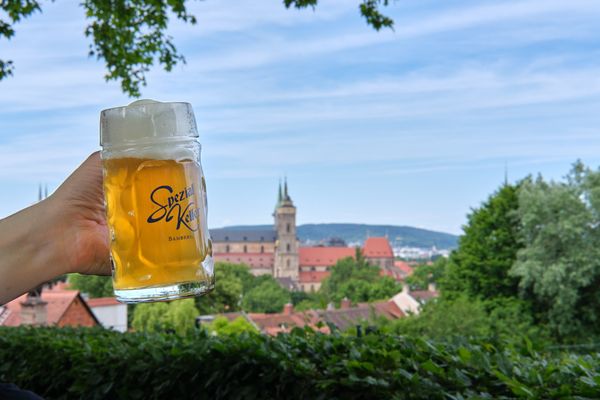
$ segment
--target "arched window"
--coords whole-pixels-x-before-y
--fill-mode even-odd
[[[244,245],[243,250],[244,253],[247,253],[247,247],[248,246]]]
[[[290,223],[287,223],[286,228],[287,233],[289,233],[291,231],[291,227]]]
[[[291,245],[288,243],[286,246],[287,252],[290,252],[291,250]]]
[[[230,246],[228,245],[226,245],[226,253],[229,253],[230,251]]]
[[[264,253],[264,246],[261,246],[260,251],[262,253]]]

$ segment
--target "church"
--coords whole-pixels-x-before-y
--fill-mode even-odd
[[[296,208],[288,192],[287,179],[283,186],[279,185],[278,198],[273,215],[275,224],[271,230],[251,230],[223,228],[210,230],[213,247],[214,260],[248,265],[254,275],[270,274],[283,285],[291,289],[307,291],[316,291],[320,288],[322,280],[329,276],[331,269],[338,260],[348,257],[355,257],[356,248],[346,247],[301,246],[296,233]],[[364,246],[361,250],[369,262],[380,267],[383,275],[391,276],[401,281],[403,273],[394,266],[394,255],[387,238],[371,238],[366,239]]]

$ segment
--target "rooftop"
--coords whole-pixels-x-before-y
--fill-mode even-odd
[[[61,286],[50,289],[44,289],[41,294],[41,300],[47,303],[46,310],[46,325],[58,325],[69,306],[79,298],[84,307],[88,308],[90,314],[96,319],[86,302],[81,298],[79,290],[64,290]],[[19,326],[21,323],[21,303],[27,299],[28,293],[23,295],[11,301],[4,306],[3,321],[2,326]]]
[[[343,308],[332,310],[327,310],[319,311],[319,313],[324,320],[336,326],[341,330],[345,330],[362,322],[367,321],[373,321],[374,317],[383,317],[387,319],[396,319],[406,316],[395,303],[391,301],[383,301],[375,303],[360,303],[355,307]]]
[[[246,230],[221,228],[217,229],[211,229],[210,232],[211,238],[213,242],[252,242],[256,243],[269,242],[275,242],[277,237],[276,231],[272,229],[264,230],[254,230],[250,229]]]
[[[348,247],[299,247],[299,262],[300,266],[332,266],[339,260],[348,257],[355,257],[355,249]]]
[[[363,249],[363,255],[368,258],[393,258],[394,256],[392,249],[387,238],[383,237],[369,237],[365,242]]]
[[[118,301],[113,297],[103,297],[101,298],[91,298],[86,300],[87,303],[89,307],[93,308],[98,307],[114,306],[121,305],[126,305]]]

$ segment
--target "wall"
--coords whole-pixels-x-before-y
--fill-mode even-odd
[[[120,305],[115,305],[96,307],[92,308],[92,310],[97,319],[99,320],[103,327],[121,332],[127,332],[127,304],[118,304]]]

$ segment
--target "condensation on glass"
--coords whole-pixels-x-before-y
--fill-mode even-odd
[[[130,303],[169,300],[206,294],[214,288],[212,245],[207,225],[206,186],[200,160],[200,146],[193,110],[189,103],[165,103],[141,99],[127,106],[102,110],[100,118],[100,142],[102,149],[104,184],[107,218],[110,234],[110,250],[113,269],[113,282],[115,294],[119,301]]]

